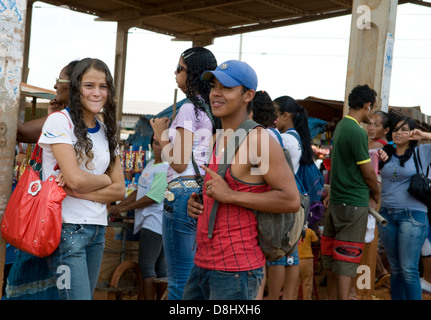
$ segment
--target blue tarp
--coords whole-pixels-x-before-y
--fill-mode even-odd
[[[133,146],[133,150],[136,151],[138,150],[141,145],[143,150],[148,150],[148,144],[150,143],[153,132],[152,128],[149,122],[152,118],[159,118],[166,117],[171,118],[173,111],[173,104],[156,115],[146,115],[140,118],[134,128],[135,133],[129,136],[127,140],[128,143]],[[176,103],[176,113],[177,114],[180,108],[187,99],[184,99]]]
[[[309,117],[308,119],[308,123],[311,137],[312,139],[316,137],[317,135],[322,133],[325,132],[326,126],[327,126],[327,122],[323,120],[317,118]]]

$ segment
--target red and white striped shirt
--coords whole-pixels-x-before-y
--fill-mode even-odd
[[[196,237],[197,247],[194,261],[197,266],[204,269],[227,271],[243,271],[256,269],[264,266],[265,262],[265,258],[263,253],[258,244],[258,238],[257,222],[254,214],[249,209],[236,205],[220,203],[218,209],[215,221],[212,240],[208,238],[208,223],[211,210],[215,200],[206,196],[206,192],[204,187],[203,194],[203,199],[204,211],[202,215],[198,220],[197,233]],[[270,188],[268,184],[248,184],[234,178],[228,168],[225,179],[231,189],[236,191],[247,192],[260,193],[268,191]],[[214,151],[209,166],[213,171],[217,172],[220,157],[215,157]],[[205,181],[212,179],[208,173],[205,178]]]

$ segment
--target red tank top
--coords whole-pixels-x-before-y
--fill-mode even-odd
[[[265,258],[258,244],[257,220],[251,210],[236,205],[220,203],[218,209],[215,221],[212,239],[208,239],[208,223],[211,210],[214,203],[214,199],[208,198],[204,187],[203,194],[203,199],[204,211],[202,215],[198,220],[196,240],[197,244],[195,259],[195,264],[199,267],[206,269],[228,271],[243,271],[256,269],[264,266],[265,262]],[[253,185],[242,182],[234,178],[229,167],[226,174],[225,179],[231,189],[236,191],[260,193],[268,191],[270,188],[268,184],[263,184]],[[215,157],[215,152],[213,152],[212,159],[208,167],[217,173],[220,157]],[[205,181],[212,179],[210,175],[206,174]]]

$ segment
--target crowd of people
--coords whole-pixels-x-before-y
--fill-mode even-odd
[[[431,146],[417,141],[431,139],[431,133],[418,130],[416,122],[408,118],[393,119],[389,114],[375,110],[377,93],[367,85],[357,85],[348,96],[349,112],[336,126],[331,153],[330,192],[319,199],[326,207],[322,234],[316,229],[306,228],[292,253],[276,261],[267,261],[259,245],[255,210],[282,214],[297,212],[301,205],[295,175],[301,165],[314,164],[315,158],[312,148],[307,111],[290,96],[282,96],[273,100],[267,91],[257,91],[259,77],[251,66],[242,61],[231,60],[218,64],[214,54],[206,48],[194,47],[181,53],[174,73],[178,87],[188,97],[174,118],[154,118],[150,121],[153,132],[151,142],[154,158],[144,168],[139,178],[137,190],[125,197],[124,172],[119,160],[115,94],[111,72],[103,61],[89,58],[72,62],[62,70],[55,86],[57,95],[50,108],[48,117],[18,125],[18,141],[37,142],[43,150],[43,178],[55,172],[58,182],[68,194],[62,204],[63,236],[57,250],[48,258],[38,258],[19,251],[8,278],[6,290],[8,299],[92,299],[101,267],[108,213],[115,216],[134,209],[134,233],[139,235],[138,263],[142,273],[144,296],[148,301],[156,297],[153,279],[167,277],[169,300],[221,299],[247,299],[295,300],[301,287],[301,299],[312,299],[314,261],[313,246],[321,246],[322,263],[327,272],[328,299],[349,299],[357,268],[360,264],[370,218],[369,208],[377,209],[388,222],[386,227],[379,226],[379,240],[390,266],[379,271],[389,275],[392,299],[419,300],[422,292],[419,265],[422,250],[431,251],[425,247],[428,231],[427,206],[407,191],[412,176],[417,172],[416,157],[421,157],[424,172],[431,157]],[[250,118],[260,125],[250,131],[229,165],[224,179],[217,171],[229,142],[238,127]],[[56,288],[60,275],[55,271],[63,264],[70,266],[72,278],[69,287]],[[213,229],[208,228],[214,201],[219,203]],[[286,162],[283,149],[287,149],[292,159],[293,171]],[[368,124],[368,132],[361,127],[361,123]]]

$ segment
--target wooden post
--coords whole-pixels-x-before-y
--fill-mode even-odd
[[[117,117],[118,133],[119,135],[122,125],[123,102],[124,92],[125,74],[126,66],[127,48],[128,38],[128,31],[130,27],[123,24],[119,22],[117,28],[116,49],[115,64],[114,77],[114,81],[116,90],[116,94],[115,99],[117,106]]]
[[[367,84],[378,93],[375,110],[387,110],[387,105],[389,94],[392,60],[392,54],[395,36],[395,29],[398,0],[353,0],[351,31],[349,54],[344,107],[343,112],[344,115],[348,113],[348,96],[353,88],[357,85]]]
[[[15,152],[20,91],[24,51],[24,47],[26,12],[27,0],[14,0],[16,1],[4,2],[0,19],[0,27],[2,34],[0,41],[0,221],[4,213],[11,194],[13,177],[13,169]],[[0,288],[3,284],[4,269],[6,250],[6,242],[0,237]]]

